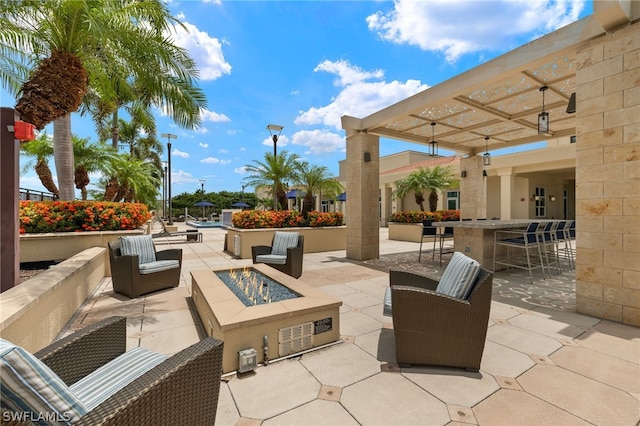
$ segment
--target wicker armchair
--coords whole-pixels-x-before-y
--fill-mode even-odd
[[[390,270],[391,299],[397,363],[401,365],[432,365],[464,368],[471,371],[479,371],[485,343],[491,303],[493,273],[481,267],[469,297],[465,300],[456,298],[435,292],[439,282],[428,277],[411,272],[395,270]]]
[[[118,391],[73,424],[80,425],[148,425],[153,426],[163,424],[214,424],[217,410],[222,368],[223,342],[214,338],[209,337],[166,359]],[[71,385],[98,368],[126,351],[126,317],[112,317],[89,326],[55,342],[34,355],[52,369],[67,385]],[[2,408],[2,420],[15,419],[2,424],[31,425],[9,410]]]
[[[108,243],[108,247],[113,287],[114,291],[128,296],[134,298],[152,292],[168,288],[177,287],[179,284],[182,260],[182,249],[169,249],[156,252],[154,248],[156,261],[178,260],[177,266],[155,272],[141,273],[140,260],[138,255],[122,255],[121,242],[117,240]]]
[[[271,246],[252,246],[252,257],[253,263],[264,263],[289,275],[295,278],[299,278],[302,274],[303,264],[304,240],[304,236],[298,233],[275,231]],[[281,246],[280,239],[297,236],[297,245],[293,247],[289,246],[281,252],[275,248]]]

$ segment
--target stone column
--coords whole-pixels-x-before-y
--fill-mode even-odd
[[[462,158],[460,162],[460,167],[461,171],[466,171],[466,177],[460,179],[460,210],[461,218],[468,218],[473,219],[482,218],[486,218],[486,181],[487,177],[483,176],[483,165],[481,156],[474,155],[470,157]]]
[[[640,22],[635,24],[611,29],[605,36],[585,43],[577,49],[576,80],[576,222],[577,226],[576,289],[577,311],[589,315],[640,326],[640,63]],[[607,17],[618,9],[618,15],[624,18],[625,12],[616,2],[594,2],[594,13],[597,17],[605,6]]]
[[[347,128],[346,147],[346,183],[348,198],[346,205],[347,228],[346,233],[346,256],[351,259],[358,260],[364,260],[375,259],[379,257],[379,137]]]
[[[381,218],[381,226],[388,226],[388,222],[390,221],[392,209],[391,189],[388,184],[384,184],[380,186],[381,202],[382,207]]]
[[[500,218],[503,220],[512,219],[512,208],[515,202],[514,195],[514,177],[512,173],[513,168],[503,168],[497,170],[497,173],[500,178]]]

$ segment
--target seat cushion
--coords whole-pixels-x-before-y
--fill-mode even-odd
[[[477,261],[459,252],[455,252],[452,257],[439,282],[435,292],[437,292],[461,299],[467,299],[471,292],[474,283],[479,273],[480,265]]]
[[[159,260],[161,261],[156,261],[145,263],[139,265],[139,270],[140,274],[150,274],[176,268],[178,268],[180,265],[178,260]]]
[[[287,248],[295,247],[298,245],[299,235],[297,232],[286,232],[276,231],[274,237],[271,255],[287,255]]]
[[[138,347],[124,353],[96,370],[69,387],[73,392],[83,403],[90,412],[96,407],[130,383],[145,373],[161,363],[168,357],[143,348]]]
[[[285,265],[287,261],[287,256],[285,255],[279,255],[269,254],[267,255],[257,255],[256,258],[256,262],[270,264],[268,263],[274,264],[278,264]]]
[[[128,236],[120,237],[121,253],[124,255],[138,255],[140,264],[152,262],[156,261],[156,256],[155,247],[151,235],[138,235],[134,236]]]
[[[392,316],[392,294],[391,287],[387,287],[385,291],[383,306],[383,315],[386,316]]]
[[[29,420],[37,424],[70,424],[87,413],[88,409],[56,373],[36,357],[24,349],[0,338],[0,386],[2,406],[17,413],[28,413]]]

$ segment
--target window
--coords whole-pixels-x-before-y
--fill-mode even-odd
[[[536,187],[534,195],[535,209],[535,217],[546,217],[546,191],[544,187]]]
[[[447,191],[446,194],[446,203],[447,209],[452,210],[458,210],[459,208],[459,191]]]

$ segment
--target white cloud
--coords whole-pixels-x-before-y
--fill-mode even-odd
[[[200,134],[205,134],[209,133],[209,131],[206,127],[200,126],[197,128],[193,129],[194,132]]]
[[[246,168],[245,166],[241,166],[234,169],[234,173],[239,174],[246,174],[247,172]]]
[[[287,135],[280,135],[277,142],[277,146],[278,148],[286,146],[290,143],[289,139]],[[263,145],[273,147],[273,140],[270,138],[272,137],[268,137],[264,139],[262,143]]]
[[[230,162],[230,160],[223,160],[213,157],[206,157],[208,158],[201,159],[200,162],[202,163],[215,164],[219,164],[223,165],[231,163]]]
[[[327,71],[338,75],[336,83],[345,86],[329,105],[321,107],[313,107],[306,111],[300,111],[294,122],[299,125],[315,125],[320,124],[340,130],[341,126],[340,118],[344,115],[350,115],[356,117],[365,117],[372,113],[428,88],[429,86],[421,83],[417,80],[408,80],[404,82],[395,81],[389,82],[380,81],[368,83],[367,79],[384,77],[382,71],[366,72],[357,67],[352,65],[345,61],[332,62],[324,61],[313,71]]]
[[[217,38],[209,36],[209,34],[200,30],[194,25],[184,21],[185,29],[181,27],[175,27],[175,32],[172,36],[174,37],[175,44],[187,50],[196,63],[200,73],[200,80],[205,81],[214,80],[220,77],[224,74],[230,74],[232,66],[225,60],[222,50],[222,44]]]
[[[517,36],[533,39],[577,20],[584,7],[585,0],[498,0],[494,1],[440,0],[421,1],[409,0],[395,0],[393,10],[380,11],[366,18],[370,30],[377,32],[382,39],[399,44],[415,45],[426,51],[443,52],[448,62],[454,62],[462,55],[483,50],[504,51],[509,49]]]
[[[182,170],[177,170],[179,171],[173,171],[171,172],[171,176],[172,184],[180,185],[181,184],[197,182],[199,180],[194,178],[192,174],[189,173]]]
[[[296,132],[292,137],[292,144],[304,146],[309,149],[304,153],[314,155],[332,153],[337,151],[344,152],[346,147],[344,137],[338,134],[332,132],[321,130],[303,130],[305,131]]]
[[[291,91],[290,94],[292,96],[296,96],[300,95],[300,90],[293,90],[295,91]]]
[[[190,156],[188,153],[177,150],[179,149],[174,149],[171,154],[174,156],[176,156],[184,158],[189,158]]]
[[[201,109],[200,114],[201,117],[203,121],[216,122],[230,122],[231,120],[226,115],[218,113],[204,109]]]
[[[230,152],[226,149],[223,148],[218,151],[218,152],[222,154],[227,154]]]
[[[209,145],[205,143],[200,142],[199,145],[200,147],[204,148],[208,148]]]

